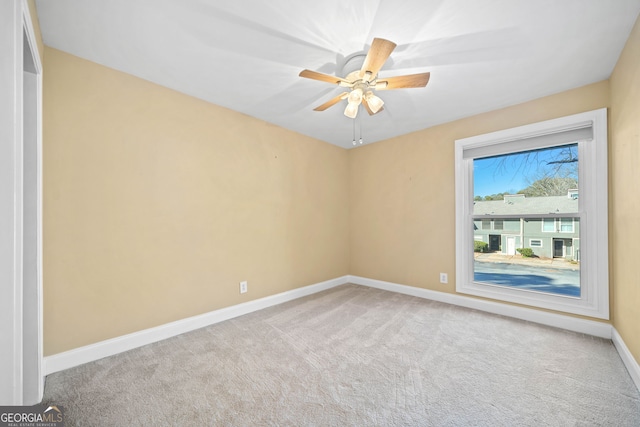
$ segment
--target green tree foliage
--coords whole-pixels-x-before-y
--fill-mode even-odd
[[[480,241],[475,240],[474,243],[474,252],[488,252],[488,243]]]
[[[574,189],[578,188],[578,184],[577,180],[571,177],[545,177],[532,182],[529,186],[524,189],[519,191],[518,193],[523,194],[527,197],[561,196],[566,195],[569,189]]]
[[[524,257],[533,257],[534,255],[534,253],[532,249],[530,248],[517,248],[516,250]]]
[[[489,195],[485,196],[482,198],[479,199],[482,200],[489,201],[498,200],[503,200],[504,198],[504,194],[507,194],[505,193],[499,193],[497,194]]]

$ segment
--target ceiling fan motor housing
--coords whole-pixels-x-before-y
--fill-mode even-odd
[[[342,71],[341,75],[344,76],[345,80],[349,80],[352,81],[352,74],[357,76],[356,71],[358,75],[363,65],[366,58],[366,53],[362,52],[358,52],[347,57],[342,67]]]

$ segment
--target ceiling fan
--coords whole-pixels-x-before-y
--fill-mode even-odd
[[[351,90],[342,93],[314,109],[316,111],[323,111],[345,99],[348,103],[343,114],[350,118],[355,118],[361,103],[370,115],[380,112],[384,103],[381,98],[374,94],[374,90],[388,90],[395,89],[425,87],[429,80],[430,72],[385,78],[379,78],[378,73],[397,45],[388,40],[375,37],[360,69],[350,72],[343,78],[329,75],[305,69],[298,75],[302,77],[332,83]],[[364,55],[354,55],[354,57],[363,57]]]

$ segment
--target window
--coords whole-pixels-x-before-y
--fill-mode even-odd
[[[491,220],[484,220],[483,218],[482,223],[482,229],[485,230],[490,230],[491,228]]]
[[[573,219],[571,218],[560,218],[560,232],[568,233],[572,233],[574,232]]]
[[[542,224],[542,231],[545,232],[554,232],[556,231],[555,224],[555,219],[553,218],[544,218]]]
[[[544,218],[542,225],[542,232],[550,232],[554,233],[558,231],[564,233],[574,233],[574,218]],[[571,200],[577,201],[577,197],[571,197],[570,196]]]
[[[456,292],[605,319],[609,319],[608,304],[607,169],[607,109],[603,109],[455,141],[456,173]],[[485,274],[473,255],[473,223],[481,219],[483,226],[493,220],[494,230],[507,224],[517,249],[524,248],[528,241],[530,250],[521,253],[535,273],[523,274],[511,272]],[[575,264],[578,268],[570,283],[557,282],[562,275],[547,272],[533,262],[541,258],[555,258]],[[501,188],[485,189],[486,195],[509,193],[503,200],[493,200],[477,190],[483,185],[483,173],[495,174],[501,167],[511,174],[509,178],[500,180]],[[523,188],[519,180],[526,172],[532,174],[527,180],[528,188]],[[546,277],[546,283],[531,283],[531,277]],[[556,185],[550,194],[544,192],[549,188],[546,184]],[[514,251],[507,242],[506,254]],[[553,174],[545,174],[553,168]]]

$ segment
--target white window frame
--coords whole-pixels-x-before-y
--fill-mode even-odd
[[[529,239],[529,247],[532,248],[542,248],[543,246],[543,239],[539,238],[535,238],[533,239]],[[531,243],[534,241],[539,242],[539,245],[535,246]]]
[[[459,140],[455,141],[456,217],[456,292],[530,306],[609,320],[608,237],[607,147],[607,109],[600,109],[587,112]],[[590,127],[593,139],[578,141],[580,165],[579,169],[580,195],[579,199],[580,235],[582,243],[589,242],[588,247],[581,245],[580,266],[581,297],[572,297],[499,286],[474,281],[473,234],[472,224],[473,212],[473,158],[464,158],[465,150],[501,150],[505,154],[522,150],[523,143],[529,144],[526,149],[541,148],[559,145],[553,138],[553,134]]]

